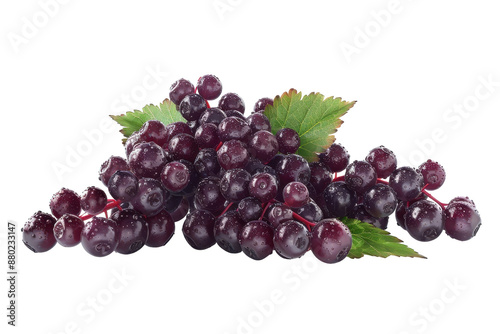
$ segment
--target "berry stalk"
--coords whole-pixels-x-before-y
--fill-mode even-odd
[[[81,219],[84,221],[92,218],[93,217],[99,215],[97,214],[105,213],[107,218],[107,211],[114,208],[118,208],[121,212],[122,208],[120,207],[121,201],[117,200],[110,200],[112,199],[108,200],[108,203],[102,211],[95,215],[91,215],[89,214],[80,216],[80,220]]]

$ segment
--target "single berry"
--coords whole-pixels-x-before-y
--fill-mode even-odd
[[[209,100],[213,100],[217,98],[221,95],[222,91],[222,86],[221,82],[218,77],[214,75],[209,74],[203,76],[198,79],[197,86],[197,91],[204,99]]]
[[[306,204],[309,200],[309,192],[307,188],[303,183],[299,182],[290,182],[284,187],[283,192],[283,196],[285,204],[292,208],[298,208]]]
[[[426,186],[426,190],[435,190],[441,187],[445,181],[446,175],[444,168],[440,164],[432,160],[428,160],[422,164],[418,167],[418,171],[422,173],[423,178],[423,182]]]
[[[316,224],[312,231],[311,244],[311,249],[314,255],[320,260],[326,263],[337,263],[344,259],[350,251],[352,244],[352,236],[350,230],[343,223],[336,219],[325,219]]]
[[[105,207],[107,203],[107,196],[105,192],[101,189],[94,186],[90,186],[82,193],[81,198],[81,208],[87,213],[92,215],[96,215],[102,211]]]
[[[22,235],[23,242],[29,249],[36,253],[48,251],[55,246],[57,242],[53,230],[56,220],[52,215],[39,211],[32,216],[31,216],[25,224],[22,230],[23,236]]]
[[[58,219],[63,215],[67,213],[72,214],[78,216],[81,211],[81,200],[79,195],[75,192],[67,188],[63,188],[53,195],[51,199],[49,204],[52,214]]]
[[[300,146],[300,138],[297,132],[290,128],[284,128],[279,130],[276,134],[276,138],[279,146],[279,152],[286,154],[292,154],[296,152]]]

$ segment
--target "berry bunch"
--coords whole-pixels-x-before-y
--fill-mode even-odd
[[[255,260],[264,259],[275,251],[279,256],[289,259],[301,257],[310,249],[319,260],[328,263],[338,262],[346,257],[352,246],[352,232],[338,219],[345,217],[358,219],[385,230],[390,215],[395,212],[398,224],[417,240],[430,241],[438,237],[443,230],[454,239],[468,240],[476,234],[481,222],[474,203],[466,197],[457,197],[448,204],[439,203],[428,191],[440,188],[446,178],[443,166],[429,160],[416,169],[398,166],[394,153],[383,146],[371,150],[365,160],[350,162],[350,156],[342,145],[334,143],[319,156],[319,161],[310,163],[296,153],[300,145],[300,136],[291,128],[282,128],[273,135],[269,119],[263,113],[266,106],[274,103],[268,97],[258,100],[249,116],[244,116],[245,104],[237,93],[222,94],[222,84],[215,75],[205,75],[198,80],[196,88],[189,80],[180,79],[171,86],[169,97],[186,121],[167,124],[154,120],[146,121],[139,130],[130,135],[125,144],[126,158],[112,156],[102,164],[98,177],[114,199],[108,199],[103,189],[88,187],[81,196],[65,187],[55,194],[50,202],[51,215],[37,211],[23,227],[23,242],[34,252],[45,252],[58,243],[67,248],[81,243],[85,250],[94,256],[106,256],[113,252],[132,254],[144,246],[157,247],[165,245],[175,232],[174,222],[185,219],[181,230],[189,245],[198,250],[206,249],[216,244],[229,253],[243,253]],[[219,98],[218,107],[210,107],[209,101]],[[345,170],[343,177],[337,174]]]

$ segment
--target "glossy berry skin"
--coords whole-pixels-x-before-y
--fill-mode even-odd
[[[145,219],[147,223],[148,227],[149,234],[146,240],[146,246],[151,247],[159,247],[163,246],[170,240],[173,235],[175,231],[175,226],[174,221],[170,213],[165,210],[161,210],[158,214],[148,217]]]
[[[345,181],[348,187],[359,195],[363,194],[376,184],[377,180],[377,175],[374,169],[370,164],[365,161],[360,161],[356,160],[347,166],[345,174]]]
[[[222,109],[218,108],[208,108],[200,117],[198,121],[200,126],[207,123],[211,123],[217,126],[221,123],[223,119],[227,118],[226,114]]]
[[[199,178],[193,163],[190,162],[186,160],[181,159],[181,160],[177,161],[185,165],[189,171],[189,175],[190,175],[188,184],[187,185],[183,190],[179,192],[174,194],[174,195],[179,196],[190,196],[194,194],[196,190],[196,188],[199,182],[200,178]]]
[[[283,192],[283,196],[285,204],[292,208],[298,208],[306,204],[309,200],[309,192],[307,188],[303,183],[299,182],[290,182],[284,187]]]
[[[243,142],[248,142],[252,131],[250,127],[246,121],[240,118],[232,116],[223,119],[218,126],[218,136],[220,140],[224,142],[232,139],[239,140]]]
[[[274,231],[273,242],[276,252],[283,257],[289,259],[298,258],[305,254],[309,249],[311,242],[311,234],[303,224],[293,220],[289,220],[278,225]]]
[[[239,234],[245,223],[240,217],[236,211],[230,211],[217,218],[214,228],[214,233],[215,239],[217,243],[221,248],[227,252],[232,253],[238,253],[242,251],[241,246],[238,239]]]
[[[248,145],[248,151],[251,155],[259,160],[264,164],[269,162],[278,152],[278,143],[275,136],[271,132],[263,130],[260,130],[253,134],[250,139]]]
[[[194,134],[196,131],[199,125],[198,120],[194,120],[196,121],[187,121],[187,125],[190,129],[192,134]]]
[[[245,223],[254,220],[258,220],[261,215],[263,210],[261,202],[257,199],[253,197],[248,197],[241,200],[238,204],[237,211],[240,217]]]
[[[269,207],[267,215],[268,222],[270,223],[273,228],[275,228],[280,224],[283,222],[294,219],[293,218],[293,212],[291,208],[285,204],[283,203],[278,202]]]
[[[381,229],[386,230],[388,225],[389,217],[384,217],[378,218],[374,217],[367,212],[362,204],[357,204],[354,208],[348,217],[353,218],[359,220],[363,222],[371,224],[376,227]]]
[[[190,204],[188,199],[184,197],[179,205],[174,211],[170,212],[170,216],[171,216],[173,221],[176,222],[181,220],[185,218],[185,217],[188,213],[189,212]],[[150,227],[150,237],[153,230]]]
[[[448,204],[449,206],[456,203],[462,203],[467,205],[474,209],[476,209],[475,203],[469,197],[463,196],[457,196],[448,202]]]
[[[405,219],[406,212],[407,206],[407,202],[399,201],[395,211],[395,216],[398,227],[399,226],[405,230],[406,230]]]
[[[254,113],[252,114],[246,118],[247,122],[250,127],[252,131],[252,133],[254,133],[261,130],[270,131],[271,131],[271,127],[269,119],[264,115],[261,113]]]
[[[81,243],[84,249],[90,254],[97,257],[103,257],[113,253],[118,244],[119,236],[116,222],[110,219],[99,217],[93,217],[88,221],[86,222],[81,235]]]
[[[363,201],[366,211],[371,215],[378,218],[390,216],[396,209],[398,202],[397,196],[393,189],[387,185],[383,184],[376,184],[365,193]]]
[[[179,206],[181,202],[184,197],[181,195],[174,194],[170,194],[169,198],[168,199],[165,203],[164,208],[167,212],[172,212]]]
[[[141,143],[135,146],[135,147],[129,156],[129,163],[131,171],[139,178],[143,177],[159,179],[162,169],[168,161],[164,150],[154,142],[150,142],[146,143]]]
[[[149,120],[144,123],[139,131],[139,141],[148,142],[154,142],[160,146],[164,146],[168,139],[168,134],[167,129],[163,123],[157,120]]]
[[[132,173],[128,171],[116,171],[111,178],[108,183],[108,190],[113,198],[119,200],[123,202],[128,202],[134,198],[137,193],[138,182],[138,178]]]
[[[227,110],[223,112],[225,113],[227,117],[234,117],[239,118],[246,121],[246,117],[240,111],[234,110]]]
[[[183,224],[182,231],[185,238],[189,245],[195,249],[200,250],[206,249],[212,246],[216,243],[214,233],[215,220],[216,220],[215,216],[210,212],[203,210],[197,210],[188,214]]]
[[[413,238],[420,241],[431,241],[437,238],[443,230],[444,226],[443,213],[440,207],[436,203],[426,200],[422,200],[414,203],[408,208],[405,217],[405,223],[406,229]]]
[[[278,130],[276,134],[276,138],[278,142],[279,146],[279,152],[286,154],[292,154],[296,152],[300,146],[300,138],[297,132],[290,128],[283,128]]]
[[[184,118],[188,121],[197,121],[205,110],[207,109],[206,101],[201,95],[197,94],[190,94],[186,96],[182,100],[179,105],[179,111]]]
[[[273,106],[273,99],[266,97],[262,98],[261,98],[255,103],[254,108],[254,112],[262,112],[264,111],[266,106],[269,105]]]
[[[220,179],[216,177],[209,177],[200,181],[197,187],[195,194],[195,202],[198,203],[201,209],[209,211],[213,213],[218,213],[223,210],[225,201],[225,199],[221,192],[220,185]]]
[[[221,193],[227,201],[232,202],[239,202],[244,198],[249,196],[249,187],[251,176],[248,172],[242,169],[233,169],[225,172],[222,177],[220,181],[220,189]]]
[[[302,157],[298,155],[294,154],[290,154],[283,157],[277,164],[275,169],[278,176],[280,184],[285,185],[291,182],[297,181],[305,184],[309,182],[310,177],[311,173],[309,165],[307,161]]]
[[[125,148],[126,156],[128,157],[137,143],[141,142],[140,139],[139,132],[135,131],[128,137],[125,143]],[[124,165],[127,165],[127,163],[124,158],[116,157],[122,159],[124,163]],[[104,164],[101,166],[101,170],[103,168]],[[102,181],[100,176],[99,179]],[[128,166],[127,167],[126,171],[127,169],[128,171]],[[108,162],[109,164],[109,160],[108,158]],[[123,169],[118,169],[121,170]]]
[[[161,174],[161,181],[166,190],[173,193],[176,193],[184,190],[189,183],[190,179],[190,171],[187,166],[178,161],[174,161],[166,164]]]
[[[481,219],[478,212],[472,206],[467,203],[459,202],[447,206],[444,212],[445,218],[444,228],[447,234],[454,239],[465,241],[470,239],[476,235],[481,225]]]
[[[171,123],[166,126],[168,134],[168,138],[166,143],[163,147],[164,149],[168,149],[168,144],[173,137],[179,134],[185,133],[184,134],[192,135],[193,133],[191,129],[187,123],[181,122],[173,122],[175,123]]]
[[[119,170],[130,170],[126,160],[121,157],[117,156],[112,156],[102,164],[99,171],[99,179],[105,186],[109,186],[108,185],[109,180],[114,173]]]
[[[266,203],[270,201],[275,198],[278,191],[278,185],[275,177],[268,173],[258,173],[253,176],[250,181],[248,186],[249,194],[254,197],[261,201],[262,203]]]
[[[52,197],[49,204],[52,214],[58,219],[63,215],[67,213],[72,214],[78,216],[81,211],[81,201],[80,197],[77,193],[72,190],[65,188],[63,188],[57,192]]]
[[[410,201],[399,201],[395,211],[395,216],[397,223],[397,225],[401,227],[406,230],[405,219],[406,212],[410,205],[418,201],[423,199],[427,199],[427,195],[421,194],[416,198]]]
[[[325,219],[319,222],[312,230],[311,245],[311,249],[314,255],[320,260],[326,263],[337,263],[344,259],[350,251],[352,244],[352,236],[350,230],[343,223],[336,219],[332,218],[333,219]]]
[[[268,166],[276,170],[277,170],[277,166],[283,161],[286,156],[286,155],[281,154],[277,153],[267,164],[267,166]]]
[[[309,164],[311,173],[310,182],[318,194],[322,193],[331,182],[333,178],[333,174],[330,170],[324,163],[320,162],[314,162]]]
[[[177,105],[183,100],[185,96],[189,94],[193,94],[195,89],[192,83],[187,80],[183,78],[181,78],[172,84],[170,88],[169,97],[172,102]]]
[[[198,79],[197,86],[197,91],[204,99],[208,100],[212,100],[216,99],[221,95],[222,91],[222,84],[220,80],[217,76],[210,74],[202,76]]]
[[[375,170],[378,178],[386,178],[390,176],[393,171],[397,168],[397,159],[394,153],[390,150],[384,146],[380,146],[371,150],[368,154],[365,159]]]
[[[81,233],[84,226],[84,222],[77,216],[69,214],[65,214],[57,220],[53,228],[54,237],[59,244],[64,247],[71,247],[75,246],[79,244],[81,240]]]
[[[131,209],[126,209],[121,211],[120,211],[113,215],[112,219],[116,222],[119,239],[118,244],[115,250],[117,253],[126,254],[131,254],[136,252],[142,248],[145,245],[149,235],[149,229],[148,224],[140,213]]]
[[[218,176],[221,169],[217,156],[215,149],[209,148],[200,150],[193,164],[196,171],[200,177],[205,178],[209,176]]]
[[[210,123],[206,123],[199,126],[195,132],[194,138],[196,143],[200,149],[209,148],[215,149],[220,142],[218,135],[218,129],[217,125]]]
[[[421,173],[415,169],[410,167],[402,167],[395,170],[391,175],[389,180],[389,184],[391,188],[395,191],[399,200],[404,201],[409,201],[416,198],[420,193],[423,186],[423,177]]]
[[[252,175],[256,174],[257,173],[263,172],[263,170],[266,166],[259,160],[253,157],[250,157],[249,160],[244,169],[250,173]]]
[[[141,213],[146,216],[155,215],[161,211],[164,207],[165,203],[168,199],[169,195],[165,190],[161,182],[155,179],[149,178],[140,178],[138,184],[138,189],[137,194],[131,202],[133,208]]]
[[[36,253],[46,252],[55,246],[57,242],[53,230],[56,220],[52,215],[39,211],[32,215],[24,225],[22,229],[22,234],[23,243],[31,250]]]
[[[427,161],[420,165],[418,169],[422,174],[423,178],[423,182],[427,190],[435,190],[441,187],[445,181],[446,177],[446,173],[444,169],[440,164],[436,162],[431,160],[427,160]]]
[[[346,149],[341,145],[337,143],[333,143],[324,153],[320,154],[320,161],[327,165],[333,173],[340,172],[344,170],[349,165],[350,156]]]
[[[120,205],[119,205],[122,210],[125,209],[133,209],[133,205],[129,202],[122,202],[124,203],[120,203]],[[111,215],[121,210],[117,207],[115,207],[110,210]]]
[[[273,239],[273,228],[262,220],[254,220],[245,224],[241,230],[239,236],[239,240],[243,253],[254,260],[261,260],[272,254],[274,246]]]
[[[294,209],[294,210],[298,215],[311,222],[317,222],[323,219],[324,217],[323,211],[321,209],[315,201],[311,199],[309,202],[302,206],[298,208]]]
[[[101,189],[94,186],[90,186],[84,191],[81,196],[81,206],[84,211],[92,215],[96,215],[102,211],[105,207],[107,203],[107,196],[105,192]]]
[[[250,157],[249,161],[245,167],[245,171],[246,170],[252,175],[254,175],[260,173],[266,173],[270,174],[275,177],[277,181],[278,177],[275,170],[271,167],[268,165],[263,164],[261,161],[253,157]]]
[[[170,141],[168,145],[168,151],[172,156],[174,160],[179,160],[184,159],[191,162],[194,162],[199,150],[195,140],[193,136],[188,134],[182,133],[181,134],[175,135]]]
[[[356,196],[355,192],[348,187],[345,182],[339,181],[329,184],[323,193],[324,202],[330,217],[341,217],[348,216],[354,208],[356,204]]]
[[[240,168],[244,168],[248,162],[249,158],[249,154],[245,146],[241,141],[235,140],[229,140],[231,141],[224,142],[217,152],[218,161],[221,167],[226,170]]]
[[[218,105],[220,109],[224,111],[229,110],[236,110],[244,114],[245,110],[245,104],[242,99],[238,94],[234,93],[226,93],[220,98],[219,103]]]

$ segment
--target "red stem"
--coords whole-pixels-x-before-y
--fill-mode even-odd
[[[439,205],[440,205],[443,210],[444,210],[447,205],[448,204],[443,203],[428,192],[430,191],[425,190],[428,186],[430,184],[426,184],[422,189],[421,192],[427,196]],[[390,183],[380,178],[378,180],[377,178],[377,183],[382,183],[387,185]],[[409,202],[408,201],[407,206],[409,206]]]
[[[121,206],[120,208],[121,201],[117,200],[110,200],[112,199],[108,200],[108,203],[102,211],[95,215],[91,215],[89,214],[80,216],[80,219],[84,220],[84,221],[89,219],[102,213],[104,213],[106,217],[108,217],[107,212],[109,210],[116,207],[120,210],[122,210]]]
[[[432,195],[426,190],[422,189],[422,193],[426,195],[439,205],[440,205],[443,210],[445,209],[445,207],[449,204],[443,203],[441,202]]]
[[[229,208],[235,203],[231,202],[225,207],[225,209],[223,211],[218,217],[220,217],[229,210]]]
[[[260,217],[260,220],[262,220],[265,214],[265,213],[270,205],[271,203],[270,201],[268,202],[267,203],[263,209],[263,211]]]
[[[220,142],[216,148],[216,151],[218,151],[222,145],[224,143]]]
[[[315,226],[317,224],[310,222],[299,215],[297,213],[293,212],[292,214],[293,218],[302,223],[305,224],[309,231],[311,231],[311,228]]]
[[[377,183],[381,183],[384,184],[389,185],[389,182],[380,178],[378,178],[377,181]]]
[[[335,176],[333,180],[332,181],[332,182],[345,181],[345,177],[344,175],[340,176],[336,176],[338,175],[336,173]]]

